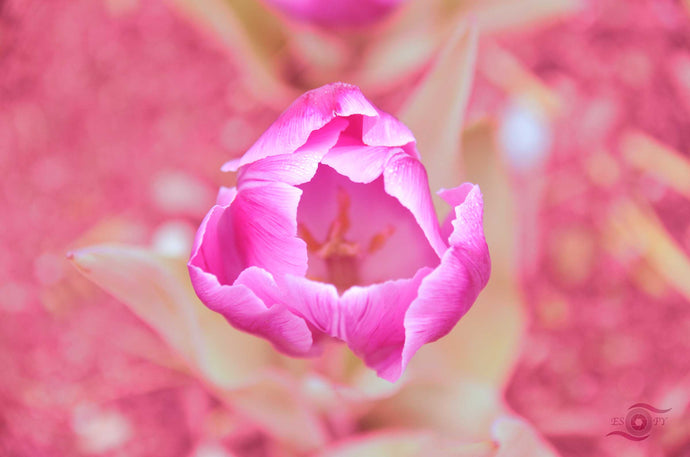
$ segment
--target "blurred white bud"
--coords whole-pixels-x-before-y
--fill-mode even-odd
[[[232,457],[235,455],[227,450],[220,444],[212,442],[203,442],[196,447],[190,457]]]
[[[176,257],[184,257],[190,254],[195,233],[194,228],[186,222],[182,221],[170,221],[160,225],[153,234],[152,241],[152,247],[159,253],[167,256]]]
[[[80,405],[74,411],[72,418],[72,427],[78,438],[78,446],[83,453],[98,454],[113,450],[125,444],[132,437],[132,429],[129,420],[120,412],[116,410],[103,410],[92,405]]]
[[[551,131],[545,113],[534,103],[520,99],[515,99],[507,107],[500,118],[499,141],[508,162],[512,168],[518,171],[527,171],[535,168],[544,161],[550,149],[552,138]]]
[[[206,184],[190,174],[180,171],[165,171],[157,174],[152,181],[151,194],[152,199],[158,209],[165,213],[179,215],[187,215],[196,216],[203,215],[207,209],[209,204],[213,202],[215,197],[212,191]]]

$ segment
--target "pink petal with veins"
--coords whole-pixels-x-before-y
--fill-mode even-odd
[[[399,202],[411,212],[439,258],[447,248],[447,244],[442,240],[437,217],[434,210],[429,190],[428,178],[424,167],[420,161],[406,154],[398,153],[391,157],[386,164],[383,174],[386,192],[397,198]]]
[[[279,351],[292,355],[303,355],[309,352],[312,346],[312,335],[303,319],[288,311],[285,306],[279,303],[277,289],[272,277],[267,271],[256,267],[249,267],[237,250],[237,232],[227,216],[233,203],[237,202],[237,189],[222,188],[218,196],[217,203],[204,219],[197,233],[188,267],[194,289],[204,304],[223,315],[231,325],[241,330],[261,336],[271,341]]]
[[[380,377],[393,382],[399,378],[404,368],[401,362],[401,356],[406,337],[404,323],[406,313],[410,305],[417,296],[418,289],[422,280],[432,269],[423,267],[412,278],[386,282],[366,287],[352,287],[343,294],[341,304],[344,316],[345,340],[354,353],[363,358],[368,367],[375,369]]]
[[[346,117],[358,114],[369,116],[377,116],[377,111],[363,95],[357,87],[342,83],[333,83],[308,92],[299,98],[284,112],[280,116],[245,154],[239,159],[232,160],[223,165],[222,171],[236,171],[242,166],[270,156],[285,154],[290,154],[306,143],[312,132],[319,130],[336,117]]]
[[[425,278],[419,289],[417,297],[410,307],[404,321],[406,339],[401,361],[403,369],[414,354],[424,344],[435,341],[448,333],[462,316],[467,312],[487,283],[490,275],[490,260],[488,248],[483,233],[483,201],[478,186],[464,184],[458,188],[440,193],[447,202],[455,207],[454,229],[449,239],[450,247],[444,254],[438,267]]]
[[[284,299],[291,311],[303,318],[317,330],[329,336],[340,338],[341,333],[341,316],[337,289],[332,285],[314,281],[301,277],[286,274],[281,281],[281,291],[284,295]]]
[[[259,266],[274,274],[287,274],[304,275],[307,269],[307,256],[305,243],[297,237],[297,208],[301,194],[298,188],[282,183],[271,182],[244,188],[240,183],[238,195],[219,221],[219,229],[234,232],[234,248],[226,251],[238,256],[245,266]]]
[[[239,182],[252,181],[280,181],[292,185],[302,184],[311,180],[316,172],[319,163],[323,157],[337,142],[341,133],[348,125],[348,121],[343,118],[335,118],[322,128],[312,133],[306,143],[291,153],[270,156],[242,167],[238,178]]]

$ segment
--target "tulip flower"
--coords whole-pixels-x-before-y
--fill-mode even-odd
[[[188,266],[193,286],[202,302],[225,317],[236,328],[266,338],[281,352],[295,356],[317,355],[324,341],[333,338],[343,341],[385,380],[397,381],[414,353],[423,345],[446,335],[471,306],[489,278],[490,261],[482,224],[483,204],[479,188],[468,183],[439,193],[453,209],[452,220],[440,227],[432,204],[427,177],[411,132],[394,117],[375,108],[355,86],[336,83],[305,93],[287,109],[244,155],[223,165],[224,171],[239,171],[236,188],[221,188],[215,207],[210,210],[198,230]]]
[[[383,18],[405,0],[366,0],[335,2],[325,2],[318,0],[266,0],[266,3],[282,11],[298,20],[326,26],[354,26],[371,24]]]

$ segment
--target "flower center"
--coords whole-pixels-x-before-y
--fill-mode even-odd
[[[340,186],[337,192],[337,215],[331,223],[325,241],[319,242],[302,223],[298,223],[298,234],[305,241],[309,255],[313,255],[323,260],[326,266],[327,278],[311,278],[331,283],[341,292],[355,285],[361,284],[359,272],[359,264],[366,255],[371,254],[382,248],[387,240],[394,232],[394,227],[390,226],[374,235],[365,250],[361,248],[359,243],[348,240],[346,235],[350,227],[350,219],[349,215],[351,203],[349,194]]]

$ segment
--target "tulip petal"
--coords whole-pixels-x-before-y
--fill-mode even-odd
[[[234,201],[219,221],[219,230],[226,229],[227,236],[224,241],[228,243],[233,242],[233,249],[221,250],[225,253],[236,253],[246,266],[255,265],[263,268],[275,275],[284,274],[305,275],[307,268],[307,258],[306,243],[297,237],[297,209],[302,191],[295,187],[279,182],[273,182],[241,188]],[[230,234],[234,234],[234,239],[230,240]]]
[[[345,117],[353,115],[377,116],[378,112],[364,96],[357,87],[342,83],[333,83],[307,92],[300,97],[282,114],[241,158],[230,161],[223,165],[222,171],[237,171],[240,167],[267,157],[283,154],[290,154],[306,143],[312,132],[320,129],[337,117]]]
[[[231,225],[225,225],[219,228],[219,222],[226,210],[235,199],[237,192],[236,188],[228,188],[222,187],[218,194],[216,204],[206,215],[197,231],[194,242],[190,262],[200,267],[205,271],[214,272],[221,284],[230,284],[242,271],[243,265],[239,256],[225,256],[221,254],[226,251],[222,249],[228,242],[232,243],[235,239],[233,230]]]
[[[454,229],[449,239],[451,246],[444,254],[438,267],[424,279],[419,289],[418,297],[411,305],[405,317],[406,340],[402,358],[403,367],[407,365],[410,359],[422,345],[436,340],[448,333],[457,322],[468,310],[488,281],[490,270],[490,261],[488,249],[483,232],[483,202],[478,186],[464,184],[457,189],[443,192],[440,195],[455,207]]]
[[[203,302],[210,308],[222,314],[236,328],[265,337],[281,351],[293,355],[305,355],[312,347],[312,336],[305,322],[280,305],[275,305],[277,293],[272,276],[264,270],[249,266],[265,263],[279,271],[306,271],[306,249],[303,242],[296,237],[296,208],[301,190],[281,183],[273,183],[265,186],[251,188],[238,192],[233,189],[221,189],[217,202],[226,205],[217,205],[209,212],[198,230],[188,268],[194,289]],[[281,218],[285,210],[293,200],[294,216]],[[304,259],[294,252],[301,248],[304,253]],[[252,215],[254,224],[247,223],[244,219]],[[303,265],[295,265],[295,258],[303,261]],[[280,253],[284,256],[275,255],[268,246]],[[236,252],[242,248],[237,255],[221,255]],[[270,204],[275,204],[277,208],[266,208]],[[271,189],[279,191],[271,193]]]
[[[440,258],[447,249],[447,245],[441,238],[438,220],[432,204],[427,175],[423,165],[420,161],[404,153],[398,153],[390,157],[383,172],[384,178],[385,190],[388,194],[397,198],[399,202],[411,212],[424,233],[431,246]]]
[[[327,153],[322,160],[322,163],[333,168],[340,174],[348,177],[351,181],[359,183],[370,183],[380,176],[383,172],[385,165],[392,154],[404,152],[399,148],[392,148],[383,146],[375,147],[369,147],[359,144],[351,145],[336,146]]]
[[[224,188],[219,192],[218,201],[227,204],[215,205],[204,219],[197,233],[190,263],[199,266],[205,271],[214,272],[220,284],[232,284],[244,267],[254,265],[259,266],[273,273],[289,273],[303,275],[307,268],[306,244],[297,237],[296,216],[301,190],[283,183],[265,183],[246,188],[240,191]]]
[[[371,146],[387,146],[391,147],[398,146],[403,146],[415,142],[415,138],[409,128],[393,116],[377,109],[378,117],[365,117],[363,120],[363,132],[362,139],[365,144]]]
[[[342,333],[340,311],[338,305],[338,292],[332,284],[321,283],[305,278],[286,274],[281,281],[281,292],[287,307],[299,316],[303,318],[321,332],[333,337],[339,338]]]
[[[335,118],[324,127],[312,133],[305,144],[297,149],[294,153],[271,156],[245,166],[240,170],[238,181],[280,181],[293,185],[298,185],[310,181],[316,172],[319,162],[323,157],[337,142],[341,133],[349,124],[345,118]]]
[[[304,320],[293,314],[280,303],[266,303],[259,298],[254,290],[264,297],[277,295],[275,283],[269,273],[256,267],[251,267],[242,272],[235,285],[221,285],[215,276],[190,263],[189,273],[196,292],[202,301],[211,309],[223,315],[230,324],[237,329],[266,338],[280,351],[295,356],[308,354],[312,346],[312,336]]]
[[[423,279],[431,272],[431,268],[422,268],[412,278],[386,282],[365,287],[353,287],[347,290],[341,298],[345,334],[344,339],[355,354],[362,358],[368,366],[376,370],[379,376],[392,382],[399,378],[404,368],[401,364],[402,349],[405,343],[405,334],[404,321],[407,310],[417,296],[417,291]]]
[[[444,336],[466,312],[488,280],[490,264],[482,229],[482,202],[478,187],[466,186],[442,194],[456,208],[448,243],[443,239],[430,193],[428,178],[410,131],[393,117],[374,108],[355,86],[336,83],[309,92],[293,103],[242,158],[224,165],[226,170],[240,170],[237,190],[224,189],[199,229],[189,267],[195,289],[202,300],[238,328],[268,339],[280,350],[291,355],[313,355],[320,346],[319,339],[328,336],[343,340],[384,379],[397,381],[412,356],[423,344]]]

